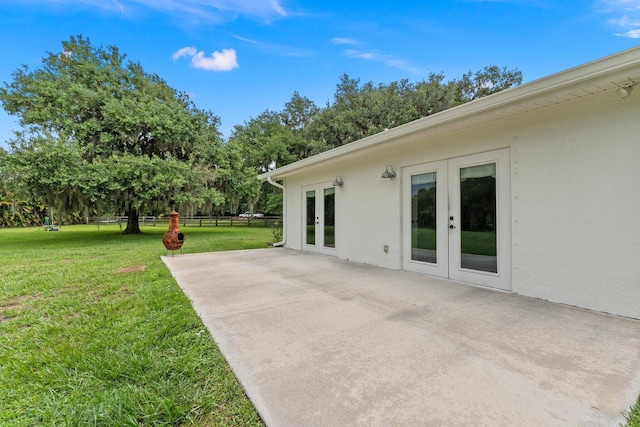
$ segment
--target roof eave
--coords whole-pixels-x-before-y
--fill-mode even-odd
[[[447,124],[462,123],[464,119],[481,113],[495,111],[515,105],[569,93],[581,88],[587,95],[635,84],[640,80],[640,46],[610,56],[503,91],[458,106],[373,135],[259,175],[258,179],[265,180],[269,177],[280,179],[292,174],[301,169],[335,158],[374,146],[395,140],[401,137]],[[628,78],[630,69],[634,71],[633,78]],[[545,108],[543,104],[529,109]],[[587,88],[594,88],[595,92],[589,92]],[[577,99],[581,96],[571,95]],[[456,131],[455,126],[450,131]]]

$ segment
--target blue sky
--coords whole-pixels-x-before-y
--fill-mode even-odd
[[[36,69],[46,52],[60,52],[62,41],[81,34],[97,46],[115,45],[133,61],[140,63],[147,72],[159,74],[171,86],[190,95],[200,109],[210,110],[221,118],[223,135],[228,136],[232,129],[267,109],[281,110],[295,90],[322,106],[331,99],[340,75],[345,72],[363,82],[386,83],[406,78],[413,82],[428,78],[429,73],[444,73],[447,78],[457,78],[467,71],[476,71],[488,65],[520,69],[527,82],[633,47],[640,44],[640,0],[371,0],[367,1],[255,0],[0,0],[0,82],[11,82],[11,74],[23,64]],[[0,109],[0,146],[19,128],[16,119]]]

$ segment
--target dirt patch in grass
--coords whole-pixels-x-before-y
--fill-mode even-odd
[[[133,266],[122,268],[118,270],[117,269],[117,273],[126,273],[143,271],[146,269],[146,265],[143,265],[139,266]]]
[[[20,303],[8,302],[6,303],[4,303],[0,304],[0,308],[4,310],[4,309],[9,310],[11,309],[15,309],[21,306],[21,304]]]
[[[7,299],[6,301],[0,301],[0,308],[5,309],[15,309],[20,308],[26,304],[34,300],[42,295],[42,292],[38,292],[32,295],[23,295]]]
[[[23,310],[34,300],[42,294],[39,292],[33,295],[24,295],[11,298],[5,301],[0,302],[0,322],[3,322],[11,320],[17,317],[19,312]]]
[[[13,315],[6,313],[1,313],[0,311],[0,323],[11,320],[17,316],[18,315]]]

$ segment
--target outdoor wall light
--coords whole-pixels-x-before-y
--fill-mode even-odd
[[[332,184],[332,186],[337,187],[341,187],[345,184],[344,183],[340,175],[337,175],[336,178]]]
[[[381,174],[381,178],[385,178],[394,179],[396,178],[396,173],[393,169],[391,165],[387,165],[384,172]]]
[[[616,94],[621,98],[624,99],[628,97],[633,89],[633,86],[628,86],[626,87],[620,87],[616,90]]]

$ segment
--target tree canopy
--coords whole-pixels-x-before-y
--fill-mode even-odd
[[[243,164],[260,174],[310,156],[456,106],[520,84],[522,80],[521,72],[495,66],[488,66],[474,73],[469,72],[457,79],[446,81],[444,74],[432,74],[425,80],[413,83],[405,79],[396,82],[375,84],[371,82],[361,83],[359,79],[351,78],[346,72],[340,77],[332,100],[321,108],[296,91],[281,111],[267,110],[241,125],[236,125],[228,143],[243,153]],[[279,211],[279,191],[270,186],[263,185],[260,195],[256,198],[265,209]]]
[[[211,113],[197,109],[188,96],[171,88],[158,75],[145,73],[140,64],[126,61],[116,46],[93,47],[88,39],[78,36],[62,43],[61,53],[47,53],[41,68],[31,70],[25,65],[13,74],[13,81],[0,88],[0,100],[8,114],[17,115],[25,131],[11,141],[12,155],[8,156],[7,163],[18,177],[31,196],[45,198],[48,204],[66,210],[111,204],[112,209],[121,209],[130,217],[125,232],[138,233],[138,212],[158,203],[186,206],[190,209],[222,203],[223,196],[213,185],[216,170],[215,163],[221,152],[222,139],[218,129],[219,119]]]

